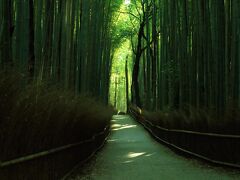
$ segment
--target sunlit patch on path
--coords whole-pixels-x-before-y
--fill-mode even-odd
[[[119,124],[113,124],[112,126],[112,130],[115,131],[125,129],[138,127],[136,125],[132,125],[126,124],[123,125]]]
[[[134,152],[129,152],[127,156],[129,158],[135,158],[143,155],[147,153],[145,152],[138,153]]]
[[[189,159],[176,154],[166,147],[160,144],[150,137],[148,133],[139,125],[128,116],[114,116],[112,123],[112,133],[103,150],[97,154],[97,156],[86,165],[75,171],[70,179],[111,180],[130,180],[134,179],[143,180],[158,180],[156,179],[166,180],[179,179],[184,180],[199,179],[210,180],[240,179],[240,172],[226,170],[222,168],[214,167],[194,159]]]

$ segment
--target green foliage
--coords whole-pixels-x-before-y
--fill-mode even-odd
[[[113,45],[113,50],[120,48],[121,44],[123,44],[125,41],[130,39],[133,32],[134,27],[131,21],[131,19],[129,15],[128,6],[127,6],[120,1],[116,1],[122,3],[118,3],[118,5],[113,15],[113,21],[111,29],[111,37]]]
[[[126,90],[125,92],[126,84],[125,69],[125,65],[126,59],[131,59],[130,41],[126,41],[120,45],[122,46],[115,50],[112,67],[111,73],[110,86],[110,104],[115,105],[118,110],[122,111],[126,111]],[[131,67],[131,64],[128,60],[129,67]]]
[[[131,19],[129,15],[129,6],[122,1],[117,1],[112,4],[117,4],[113,18],[111,31],[113,56],[110,84],[110,103],[115,106],[118,110],[122,111],[126,111],[126,104],[127,106],[126,97],[126,85],[125,68],[126,58],[128,61],[129,72],[133,64],[132,59],[131,43],[130,42],[131,37],[134,32],[134,28]],[[130,83],[129,86],[130,88]]]

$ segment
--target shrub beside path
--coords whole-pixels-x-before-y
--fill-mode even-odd
[[[129,116],[118,115],[113,117],[112,124],[112,134],[103,150],[97,154],[98,155],[86,165],[75,170],[69,179],[74,179],[107,180],[155,180],[159,179],[164,180],[203,180],[220,180],[240,179],[240,172],[236,170],[231,170],[213,166],[204,162],[189,158],[183,157],[175,153],[171,150],[163,145],[157,142],[138,124]]]

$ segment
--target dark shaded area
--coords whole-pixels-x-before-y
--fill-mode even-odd
[[[36,180],[59,179],[66,175],[70,171],[77,165],[78,165],[85,160],[102,145],[108,133],[109,128],[103,135],[99,136],[91,142],[85,143],[72,148],[45,156],[21,163],[15,164],[8,167],[4,167],[0,169],[0,180],[10,180],[12,179],[17,180],[32,180],[32,179]]]

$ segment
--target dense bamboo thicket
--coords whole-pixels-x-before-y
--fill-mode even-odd
[[[84,0],[76,0],[72,1],[56,0],[51,1],[47,0],[36,1],[32,0],[0,0],[0,60],[1,68],[5,68],[11,66],[17,67],[29,80],[34,79],[38,81],[47,80],[61,85],[62,87],[73,90],[78,93],[86,93],[94,96],[102,100],[106,103],[108,102],[108,91],[111,61],[111,48],[110,29],[112,9],[111,0],[88,1]]]
[[[240,75],[239,71],[240,67],[240,12],[237,7],[240,7],[240,1],[236,0],[205,0],[201,1],[189,0],[146,0],[144,1],[133,1],[138,3],[139,14],[135,13],[139,18],[139,23],[138,37],[136,37],[134,50],[135,58],[135,65],[133,71],[133,81],[132,88],[133,94],[132,101],[139,106],[149,110],[168,110],[185,109],[189,107],[193,107],[199,109],[207,109],[222,114],[227,109],[231,107],[238,108],[240,105]]]
[[[112,59],[113,55],[112,48],[113,41],[111,37],[112,33],[112,16],[115,5],[108,0],[0,0],[0,143],[2,148],[0,148],[0,163],[9,160],[70,144],[79,142],[90,138],[95,134],[103,131],[105,127],[108,127],[112,116],[114,112],[111,107],[105,107],[108,105],[110,72]],[[91,148],[86,145],[87,151],[92,152]],[[47,173],[40,170],[42,174]]]

